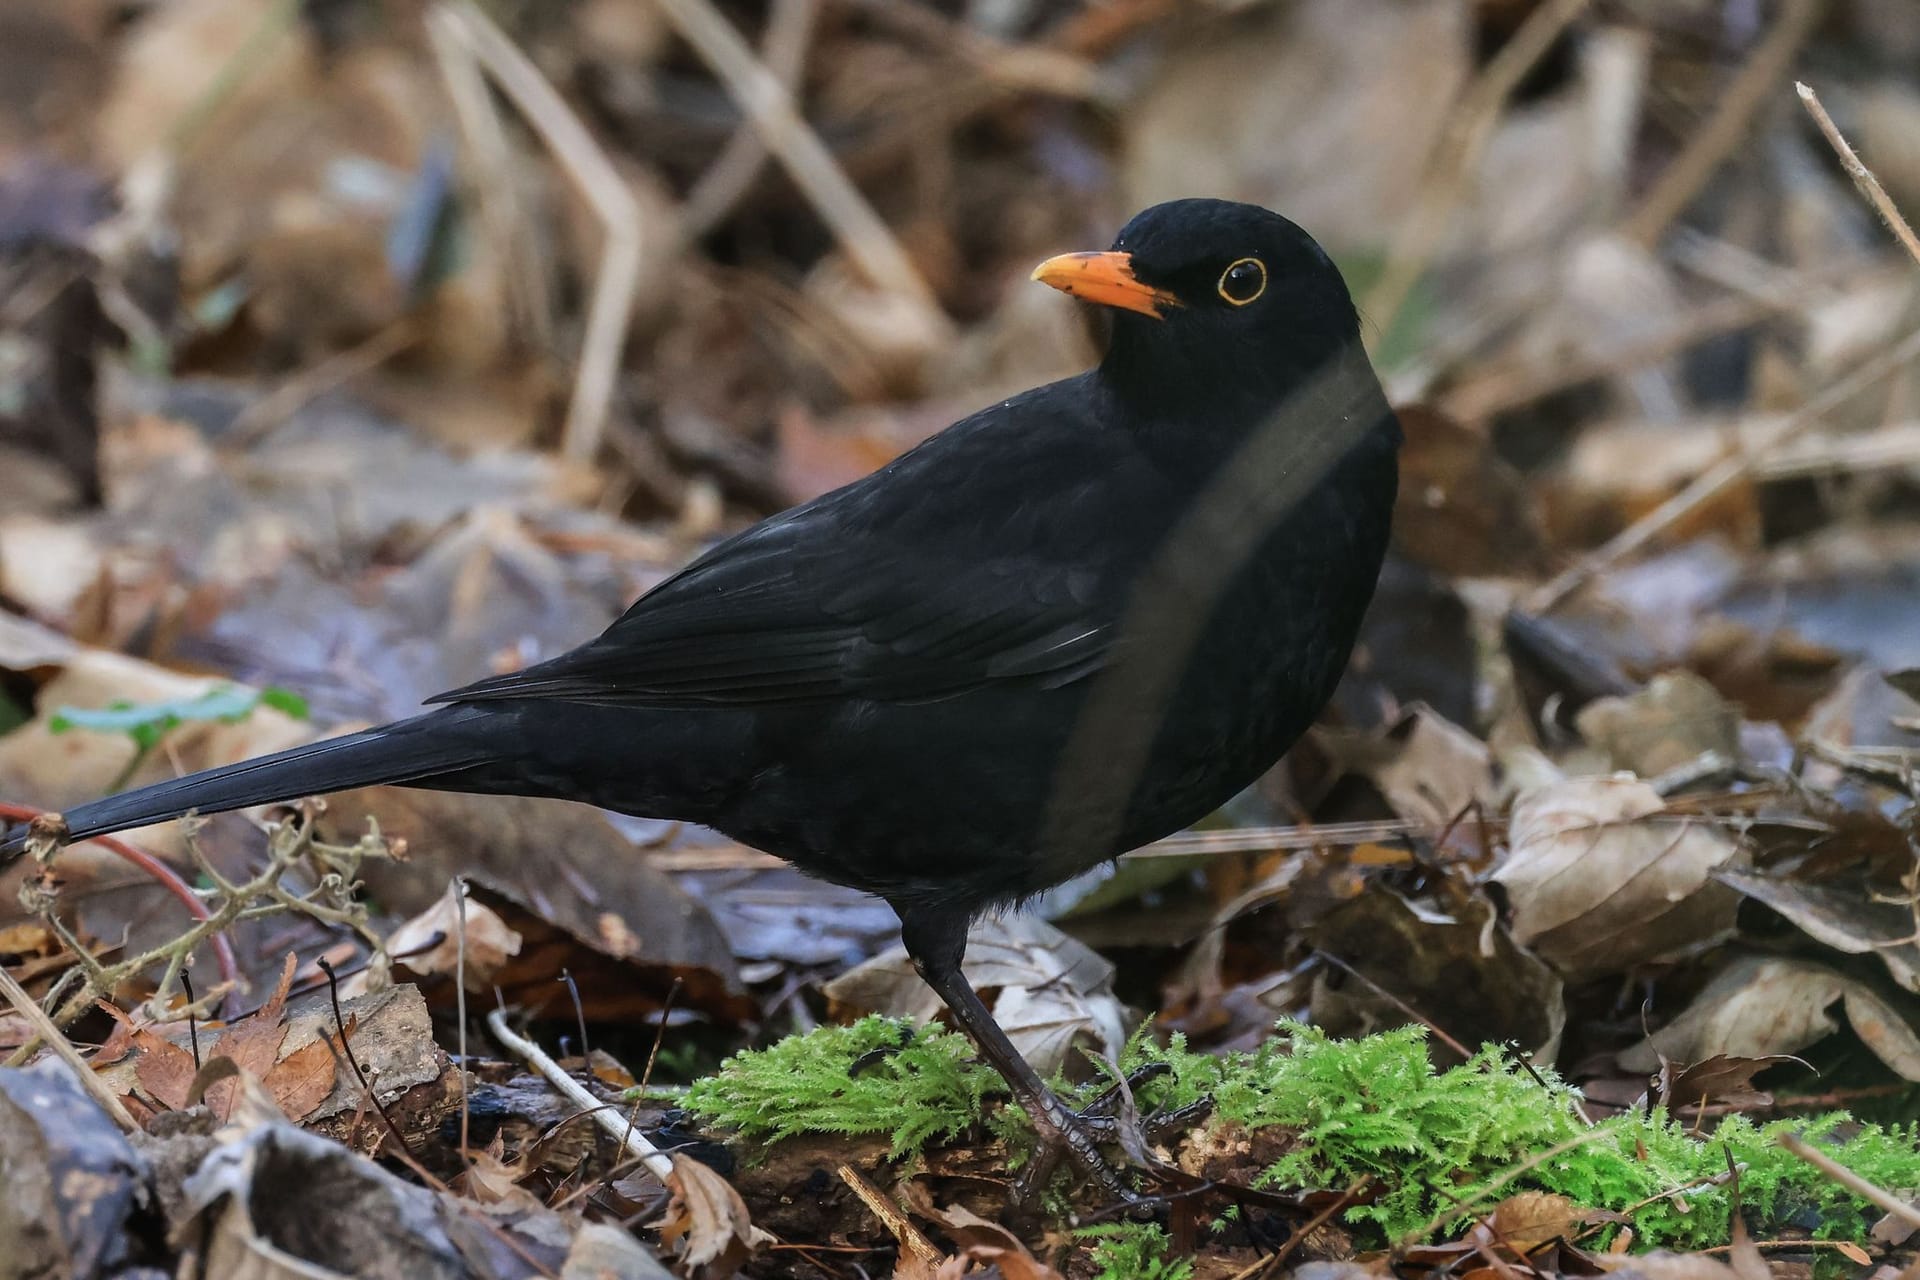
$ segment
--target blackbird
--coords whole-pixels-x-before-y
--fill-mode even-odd
[[[647,593],[599,637],[554,659],[443,694],[420,716],[79,805],[50,830],[63,839],[373,784],[566,798],[636,815],[705,824],[825,879],[880,895],[899,915],[907,953],[1034,1120],[1048,1168],[1065,1155],[1115,1197],[1132,1193],[1097,1148],[1113,1117],[1069,1111],[1019,1055],[960,969],[970,922],[1204,817],[1271,766],[1318,715],[1343,671],[1387,548],[1401,431],[1361,346],[1358,315],[1338,269],[1308,233],[1255,205],[1192,198],[1153,206],[1129,221],[1109,251],[1052,257],[1032,277],[1109,311],[1111,337],[1096,369],[1019,394],[960,421],[866,478],[747,528]],[[16,830],[0,849],[17,855],[28,835]]]

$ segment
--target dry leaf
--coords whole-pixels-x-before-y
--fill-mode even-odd
[[[298,958],[289,951],[276,987],[264,1005],[254,1014],[229,1026],[221,1035],[208,1056],[208,1063],[220,1058],[229,1059],[239,1071],[262,1081],[275,1065],[286,1034],[283,1018],[287,996]],[[237,1081],[225,1080],[207,1089],[206,1102],[215,1117],[223,1122],[232,1115],[238,1092]]]
[[[1392,735],[1401,745],[1392,759],[1372,771],[1371,778],[1399,816],[1441,828],[1456,819],[1469,805],[1493,793],[1491,755],[1486,744],[1426,706],[1416,706]]]
[[[289,1119],[299,1122],[325,1102],[334,1089],[338,1070],[338,1060],[329,1044],[318,1038],[284,1056],[264,1075],[263,1083]],[[349,1033],[353,1021],[349,1018]]]
[[[1920,1042],[1907,1020],[1889,1002],[1865,984],[1820,965],[1793,959],[1745,956],[1716,976],[1681,1014],[1647,1040],[1618,1056],[1625,1069],[1653,1072],[1662,1058],[1699,1061],[1717,1056],[1756,1057],[1794,1052],[1838,1030],[1839,1022],[1828,1010],[1840,1002],[1857,1035],[1893,1070],[1908,1080],[1920,1080]]]
[[[971,1272],[975,1263],[997,1268],[1004,1280],[1065,1280],[1058,1271],[1033,1257],[1021,1240],[1000,1224],[984,1219],[957,1204],[945,1211],[940,1217],[959,1252],[942,1263],[935,1273],[936,1280],[959,1280]]]
[[[1701,949],[1731,933],[1738,899],[1712,879],[1712,873],[1740,858],[1740,846],[1723,832],[1701,821],[1658,818],[1664,802],[1647,783],[1628,776],[1572,778],[1542,786],[1515,801],[1510,827],[1510,852],[1493,876],[1508,892],[1514,938],[1573,979],[1619,973],[1643,963]]]
[[[1529,1254],[1538,1247],[1559,1239],[1572,1239],[1587,1217],[1568,1197],[1544,1192],[1530,1191],[1517,1194],[1499,1202],[1486,1220],[1497,1240],[1522,1254]]]
[[[1722,1054],[1683,1067],[1671,1062],[1663,1062],[1655,1090],[1655,1103],[1671,1111],[1710,1104],[1737,1109],[1765,1107],[1772,1104],[1772,1095],[1752,1087],[1752,1078],[1761,1071],[1777,1064],[1802,1061],[1787,1055],[1741,1057]]]
[[[188,1051],[144,1028],[137,1028],[132,1033],[134,1043],[141,1053],[135,1064],[135,1078],[148,1096],[169,1108],[177,1110],[185,1107],[192,1082],[197,1072],[193,1057]]]
[[[1868,894],[1726,868],[1715,873],[1717,880],[1777,912],[1816,941],[1847,954],[1873,954],[1884,964],[1893,978],[1909,991],[1920,992],[1920,946],[1913,941],[1915,921],[1912,909],[1904,904],[1885,901]]]
[[[977,990],[998,992],[992,1003],[994,1017],[1023,1055],[1045,1077],[1066,1063],[1074,1043],[1087,1040],[1099,1054],[1114,1061],[1125,1040],[1124,1010],[1112,991],[1113,966],[1081,943],[1040,919],[1025,915],[981,920],[970,930],[963,972]],[[915,972],[902,947],[895,947],[830,982],[825,989],[830,999],[859,1010],[930,1022],[944,1007]]]
[[[1739,758],[1741,718],[1738,711],[1707,681],[1688,671],[1676,671],[1655,676],[1645,687],[1628,696],[1598,698],[1584,706],[1574,719],[1581,735],[1589,744],[1606,753],[1615,768],[1650,778],[1714,752],[1731,761]]]
[[[724,1280],[737,1272],[770,1236],[753,1226],[744,1200],[728,1181],[708,1166],[683,1155],[675,1155],[668,1184],[672,1197],[659,1233],[663,1247],[675,1252],[684,1273],[696,1280]]]
[[[460,931],[463,912],[465,924],[465,984],[470,991],[486,991],[510,958],[519,954],[523,937],[505,924],[500,915],[468,894],[464,905],[459,898],[466,886],[458,879],[450,881],[446,892],[433,906],[397,927],[386,939],[387,950],[401,965],[423,976],[455,973],[461,962]]]

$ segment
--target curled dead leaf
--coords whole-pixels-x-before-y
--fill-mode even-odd
[[[1089,948],[1044,921],[1027,915],[980,920],[970,931],[964,973],[977,990],[995,991],[992,1014],[1020,1051],[1044,1077],[1065,1064],[1075,1043],[1087,1043],[1102,1056],[1115,1060],[1125,1040],[1124,1010],[1112,990],[1114,967]],[[829,998],[855,1009],[919,1021],[931,1021],[944,1007],[915,971],[903,947],[895,947],[830,982],[825,989]]]
[[[1034,1257],[1022,1242],[1007,1228],[978,1216],[957,1204],[944,1212],[940,1218],[957,1247],[957,1253],[941,1264],[934,1274],[936,1280],[959,1280],[973,1271],[976,1263],[996,1268],[1004,1280],[1065,1280],[1059,1272]]]
[[[668,1185],[672,1195],[660,1233],[662,1245],[677,1254],[683,1273],[698,1280],[725,1280],[740,1270],[758,1248],[773,1238],[753,1225],[743,1198],[723,1177],[708,1166],[683,1155],[675,1155]]]
[[[1512,812],[1509,855],[1492,876],[1508,893],[1514,937],[1571,978],[1596,977],[1707,946],[1731,934],[1738,899],[1713,879],[1713,873],[1742,859],[1741,847],[1724,832],[1701,821],[1661,816],[1664,803],[1650,785],[1629,775],[1554,781],[1519,798]]]
[[[466,987],[472,991],[486,991],[511,957],[519,954],[523,938],[487,905],[472,899],[462,880],[450,880],[446,893],[432,906],[397,927],[387,938],[387,951],[405,967],[422,976],[455,974],[464,960]],[[463,919],[465,935],[464,957],[460,943]]]
[[[1738,959],[1706,985],[1687,1008],[1649,1039],[1619,1055],[1621,1065],[1630,1070],[1653,1072],[1662,1058],[1697,1062],[1718,1056],[1757,1057],[1794,1052],[1838,1030],[1839,1023],[1829,1010],[1839,1002],[1856,1034],[1886,1065],[1907,1080],[1920,1080],[1920,1040],[1907,1016],[1886,997],[1864,983],[1819,964],[1795,959],[1748,956]]]

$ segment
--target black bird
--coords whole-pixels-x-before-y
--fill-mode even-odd
[[[734,535],[640,599],[600,637],[550,661],[439,696],[440,708],[409,719],[84,804],[65,814],[64,839],[372,784],[569,798],[633,814],[703,823],[823,878],[878,894],[898,912],[908,953],[1032,1118],[1053,1160],[1065,1153],[1112,1195],[1130,1194],[1096,1149],[1099,1118],[1070,1113],[1018,1054],[960,971],[969,921],[1202,818],[1271,766],[1317,716],[1342,672],[1383,559],[1395,495],[1400,429],[1361,347],[1357,313],[1336,266],[1305,231],[1250,204],[1185,199],[1142,211],[1105,253],[1069,254],[1042,263],[1033,278],[1112,310],[1110,345],[1098,368],[1027,392],[964,419],[872,475]]]

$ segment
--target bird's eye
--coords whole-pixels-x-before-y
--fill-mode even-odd
[[[1267,272],[1262,262],[1256,258],[1246,257],[1234,261],[1220,277],[1217,287],[1220,296],[1234,306],[1244,306],[1258,299],[1263,293],[1267,284]]]

